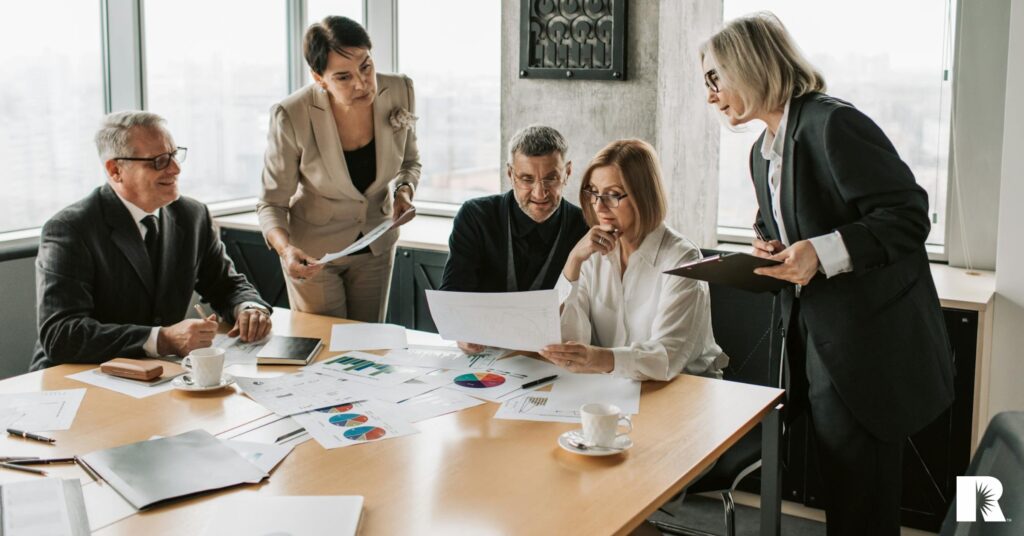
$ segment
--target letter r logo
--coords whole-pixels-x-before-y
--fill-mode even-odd
[[[956,522],[977,522],[977,514],[980,510],[984,522],[1005,522],[1006,520],[999,506],[998,501],[1003,492],[1003,487],[1000,481],[994,477],[982,476],[957,476],[956,517]]]

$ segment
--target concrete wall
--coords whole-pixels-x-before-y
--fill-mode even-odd
[[[607,143],[616,139],[635,137],[651,142],[660,153],[669,203],[669,224],[704,247],[714,245],[717,207],[718,124],[703,103],[703,83],[695,51],[698,44],[715,30],[721,22],[721,4],[717,1],[642,0],[629,3],[627,34],[627,81],[541,80],[518,78],[520,2],[503,2],[502,22],[501,139],[503,148],[518,129],[533,123],[542,123],[558,129],[568,140],[575,172],[564,194],[569,201],[578,202],[579,181],[590,158]],[[502,190],[510,188],[507,178],[503,177]],[[503,151],[501,158],[504,171],[507,158]]]
[[[36,335],[34,268],[35,257],[31,257],[0,262],[0,379],[27,372]]]
[[[998,254],[996,261],[996,290],[990,387],[988,398],[990,416],[1005,410],[1024,410],[1024,391],[1019,386],[1024,375],[1024,301],[1024,212],[1020,208],[1024,201],[1024,100],[1020,99],[1024,92],[1024,2],[1014,2],[1008,16],[1010,32],[1005,93],[1005,109],[1004,134],[1002,139],[1001,188],[999,193]]]

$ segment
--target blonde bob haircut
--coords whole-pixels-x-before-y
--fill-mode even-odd
[[[633,208],[636,225],[627,238],[634,243],[639,243],[664,221],[667,209],[661,178],[660,164],[655,149],[647,142],[637,139],[625,139],[612,142],[599,151],[589,164],[583,176],[581,183],[580,198],[583,214],[588,225],[593,226],[598,223],[594,207],[588,200],[584,191],[592,190],[591,177],[594,170],[606,166],[613,166],[618,169],[623,181],[623,185]]]
[[[700,47],[701,62],[707,56],[716,70],[721,84],[720,88],[727,88],[735,93],[745,106],[744,114],[738,119],[747,120],[759,113],[781,110],[789,99],[799,97],[812,92],[825,92],[826,86],[824,78],[803,55],[782,23],[774,13],[764,11],[734,19]]]

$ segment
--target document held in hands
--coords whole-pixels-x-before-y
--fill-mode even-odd
[[[441,336],[447,340],[461,341],[514,350],[537,351],[547,345],[561,342],[561,336],[558,294],[556,290],[549,290],[503,293],[475,293],[427,290],[426,295],[431,314]]]
[[[366,247],[378,239],[391,229],[399,226],[411,220],[415,215],[415,208],[410,208],[403,213],[396,219],[382,223],[365,235],[357,240],[349,246],[339,252],[326,254],[316,262],[321,264],[329,262],[352,254]]]
[[[697,260],[667,271],[666,274],[695,279],[728,286],[752,292],[773,292],[791,285],[789,282],[767,276],[755,274],[753,269],[781,264],[779,261],[757,257],[745,253],[735,252],[727,252]]]

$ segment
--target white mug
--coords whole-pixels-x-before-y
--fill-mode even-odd
[[[598,403],[589,403],[581,406],[580,411],[582,423],[584,441],[589,445],[604,447],[614,447],[618,438],[627,436],[632,430],[632,424],[629,416],[623,416],[619,407],[610,404]],[[628,427],[624,433],[618,434],[620,424]]]
[[[225,349],[216,347],[194,349],[181,362],[182,367],[188,370],[193,384],[200,387],[210,387],[221,383],[225,357]]]

